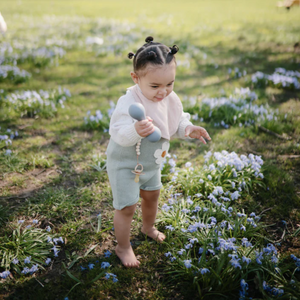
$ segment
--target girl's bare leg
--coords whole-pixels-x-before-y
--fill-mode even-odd
[[[116,210],[114,217],[114,228],[115,234],[118,244],[115,250],[116,254],[120,259],[124,266],[129,267],[138,267],[140,263],[137,259],[134,253],[130,243],[130,232],[132,220],[136,208],[136,204],[131,206],[123,208],[122,210]]]
[[[142,211],[143,225],[141,231],[148,236],[159,242],[161,242],[165,239],[165,235],[154,227],[154,225],[156,218],[158,207],[158,200],[160,192],[160,190],[151,191],[141,190],[140,189],[140,194],[142,199],[141,204]]]

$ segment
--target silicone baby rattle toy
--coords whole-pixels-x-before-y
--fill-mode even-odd
[[[146,119],[144,106],[142,104],[138,103],[133,103],[135,104],[130,105],[129,109],[129,113],[131,117],[139,121]],[[161,136],[161,132],[159,128],[155,126],[154,127],[155,131],[146,137],[150,142],[156,142],[160,140]]]

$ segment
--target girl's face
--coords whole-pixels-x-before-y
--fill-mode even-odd
[[[162,66],[151,66],[147,67],[146,72],[143,76],[139,76],[135,73],[131,71],[131,76],[134,82],[138,84],[144,96],[149,100],[155,102],[159,102],[169,95],[173,90],[174,83],[176,74],[176,65],[174,61],[170,63]]]

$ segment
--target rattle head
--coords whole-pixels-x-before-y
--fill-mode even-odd
[[[139,121],[146,119],[144,106],[142,104],[138,103],[131,104],[128,111],[131,117]]]
[[[142,104],[138,103],[133,103],[135,104],[131,104],[128,111],[130,116],[135,119],[139,121],[146,119],[144,106]],[[161,136],[161,132],[159,128],[155,126],[155,131],[146,137],[151,142],[156,142],[160,140]]]

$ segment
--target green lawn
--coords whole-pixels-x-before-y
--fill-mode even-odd
[[[204,146],[197,141],[172,140],[170,154],[176,154],[179,174],[178,187],[186,197],[192,191],[200,192],[196,184],[187,185],[203,175],[204,155],[209,151],[235,151],[238,155],[254,153],[264,159],[262,186],[254,184],[235,204],[235,209],[262,216],[262,225],[252,235],[258,245],[275,244],[280,258],[279,266],[286,271],[282,276],[268,270],[249,273],[249,294],[246,299],[276,299],[262,289],[261,281],[265,280],[277,287],[286,290],[281,299],[300,299],[299,272],[291,275],[292,262],[288,255],[299,256],[300,154],[300,90],[267,84],[258,85],[251,81],[251,75],[258,71],[272,75],[277,67],[300,72],[300,49],[297,45],[300,41],[300,7],[293,7],[289,10],[276,7],[277,1],[245,1],[239,0],[131,1],[1,0],[0,9],[9,29],[5,35],[0,35],[0,65],[15,65],[32,76],[23,82],[0,77],[0,135],[8,134],[7,129],[18,133],[9,146],[0,140],[0,238],[0,257],[15,251],[13,229],[18,227],[18,220],[25,220],[24,227],[38,219],[38,228],[51,227],[53,237],[64,237],[58,257],[53,257],[50,265],[32,275],[21,275],[11,269],[12,277],[0,280],[0,299],[148,299],[239,299],[239,280],[248,274],[220,271],[219,283],[211,276],[207,282],[183,267],[174,268],[164,253],[173,249],[172,242],[178,243],[176,234],[169,233],[167,243],[160,245],[140,234],[141,212],[139,207],[134,218],[132,233],[132,243],[141,263],[141,268],[132,270],[124,269],[114,253],[116,242],[113,231],[113,216],[112,197],[106,172],[99,169],[104,166],[109,134],[102,129],[108,127],[105,122],[93,130],[83,123],[88,111],[93,115],[99,110],[104,113],[110,108],[110,101],[116,102],[133,83],[129,75],[132,61],[126,58],[129,51],[136,51],[148,35],[153,35],[155,40],[171,46],[176,43],[180,49],[177,58],[177,73],[175,90],[181,98],[186,110],[204,119],[195,123],[206,128],[213,140]],[[258,96],[252,103],[265,108],[278,119],[251,122],[250,112],[240,111],[240,116],[230,109],[216,108],[210,116],[202,105],[206,98],[237,97],[234,89],[247,87]],[[32,118],[26,117],[30,108],[22,109],[7,102],[5,96],[18,91],[58,90],[60,86],[72,94],[52,112],[48,106]],[[161,196],[161,206],[168,201],[171,176],[165,169],[164,186]],[[107,272],[117,274],[118,283],[105,279],[101,263],[107,261],[112,265]],[[162,231],[175,220],[160,212],[158,226]],[[46,46],[54,56],[51,62],[33,52]],[[187,162],[191,162],[197,171],[187,179],[181,172]],[[88,37],[103,38],[103,45],[86,45]],[[233,118],[234,114],[250,122],[239,126]],[[26,237],[22,249],[31,242],[32,236]],[[108,259],[103,256],[108,249],[113,253]],[[292,277],[296,282],[295,288],[288,285]],[[1,263],[0,273],[5,270],[3,259]],[[224,119],[228,129],[220,124]],[[207,194],[210,186],[200,193]],[[50,250],[42,243],[45,253]],[[89,263],[96,265],[89,270]],[[37,255],[32,249],[32,258]],[[9,156],[7,149],[13,150]]]

